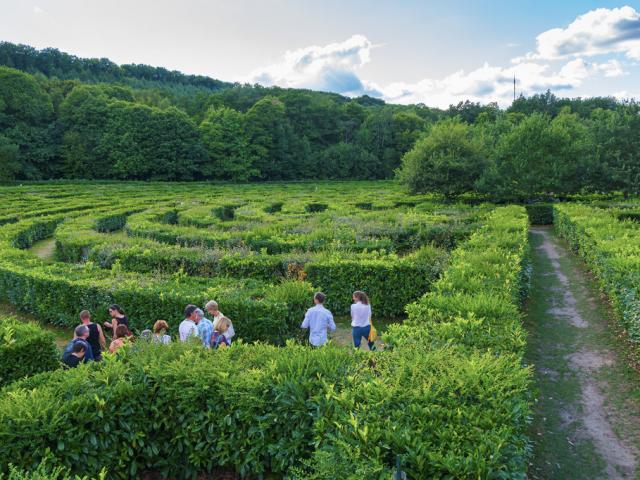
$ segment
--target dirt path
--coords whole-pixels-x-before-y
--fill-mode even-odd
[[[335,320],[337,330],[329,335],[332,342],[340,346],[349,347],[353,347],[351,323],[350,318],[344,317],[337,317]],[[373,321],[378,335],[375,343],[378,350],[383,350],[385,346],[381,339],[382,334],[387,330],[389,326],[395,323],[401,322],[403,320],[381,319],[374,319]],[[363,339],[361,343],[360,349],[364,350],[368,349],[367,343]]]
[[[569,252],[563,242],[548,228],[532,228],[530,236],[534,268],[530,298],[526,313],[526,324],[530,334],[526,361],[535,366],[537,397],[531,435],[534,441],[534,454],[529,471],[529,478],[536,479],[639,479],[640,441],[640,377],[618,353],[623,346],[608,325],[611,314],[580,260]]]
[[[40,258],[44,260],[53,260],[55,252],[56,241],[53,237],[48,239],[42,240],[35,243],[29,250],[34,254]]]

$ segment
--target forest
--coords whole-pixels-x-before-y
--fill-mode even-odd
[[[265,181],[319,179],[400,179],[413,192],[436,192],[449,197],[471,192],[497,199],[527,199],[542,195],[554,196],[615,191],[637,194],[640,183],[640,107],[633,101],[621,102],[612,97],[561,99],[550,92],[518,98],[507,109],[465,101],[444,110],[422,105],[392,105],[371,97],[350,98],[330,93],[231,83],[144,65],[118,65],[106,59],[83,59],[52,49],[37,50],[31,47],[0,42],[0,181],[53,179]]]

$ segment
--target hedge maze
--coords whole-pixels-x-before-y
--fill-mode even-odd
[[[104,362],[66,371],[56,369],[17,381],[0,392],[0,465],[34,470],[44,458],[73,472],[96,476],[105,468],[110,478],[135,478],[148,471],[186,479],[223,468],[251,478],[389,478],[398,456],[409,478],[524,478],[529,449],[525,433],[530,411],[530,370],[521,363],[525,344],[519,309],[527,290],[529,273],[528,218],[523,206],[440,204],[428,196],[408,196],[389,182],[347,184],[234,186],[139,184],[52,184],[2,188],[0,192],[0,299],[47,322],[74,327],[79,310],[91,309],[97,322],[105,319],[108,303],[124,305],[134,330],[148,328],[161,317],[177,328],[184,305],[214,298],[233,321],[241,342],[226,351],[211,351],[188,345],[157,346],[141,344]],[[375,318],[401,318],[385,335],[386,350],[378,352],[355,351],[334,346],[314,350],[305,345],[298,326],[315,290],[328,294],[328,307],[338,315],[346,315],[355,289],[370,293]],[[42,239],[55,239],[54,258],[38,258],[28,249]]]

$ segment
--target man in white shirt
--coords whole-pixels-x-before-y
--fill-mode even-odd
[[[327,342],[327,331],[336,332],[336,327],[332,313],[324,307],[323,303],[326,297],[323,293],[319,292],[314,295],[314,302],[315,306],[307,310],[304,320],[301,326],[302,329],[310,328],[309,339],[312,346],[319,347],[323,345]]]
[[[180,341],[185,342],[191,337],[198,337],[198,329],[196,324],[197,312],[198,307],[194,305],[187,305],[184,313],[185,319],[179,324],[179,333]]]
[[[211,316],[211,320],[213,323],[214,331],[217,326],[218,321],[226,315],[219,311],[219,307],[217,301],[211,300],[205,304],[205,308]],[[233,325],[231,321],[229,321],[230,325],[227,331],[223,333],[226,339],[230,341],[235,335],[235,331]]]

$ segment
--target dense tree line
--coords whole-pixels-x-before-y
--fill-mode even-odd
[[[606,99],[596,99],[591,103],[581,100],[576,102],[582,109],[583,116],[573,111],[573,105],[564,105],[557,110],[553,101],[545,106],[543,113],[533,110],[529,115],[516,111],[553,97],[548,94],[536,96],[530,103],[523,98],[509,111],[496,113],[495,118],[480,118],[473,124],[465,122],[459,117],[442,120],[430,126],[429,130],[404,157],[398,173],[400,179],[414,192],[438,192],[450,197],[469,192],[477,192],[495,199],[527,200],[541,196],[564,196],[577,193],[608,192],[619,191],[626,195],[640,193],[640,105],[632,102],[606,104]]]
[[[0,66],[0,179],[84,178],[89,179],[225,180],[238,181],[312,179],[371,179],[392,177],[402,158],[430,123],[441,116],[442,112],[422,106],[395,106],[367,97],[351,99],[336,94],[245,85],[176,94],[176,75],[157,79],[156,88],[135,88],[109,69],[92,70],[93,62],[72,58],[68,71],[58,52],[25,48],[29,61],[23,59],[4,44],[5,50],[0,52],[0,60],[36,72],[32,74],[13,68]],[[44,75],[59,72],[65,73],[61,77]]]
[[[375,179],[399,177],[414,191],[436,191],[448,196],[474,191],[500,198],[527,198],[540,194],[562,195],[579,192],[620,190],[630,194],[638,191],[640,180],[640,118],[638,104],[618,102],[613,98],[560,99],[551,93],[517,98],[508,109],[466,101],[440,111],[421,104],[409,106],[391,105],[372,97],[347,98],[337,94],[254,85],[238,85],[143,65],[117,65],[105,59],[82,59],[51,49],[40,49],[0,42],[0,81],[0,180],[57,178],[257,181],[304,179]]]

